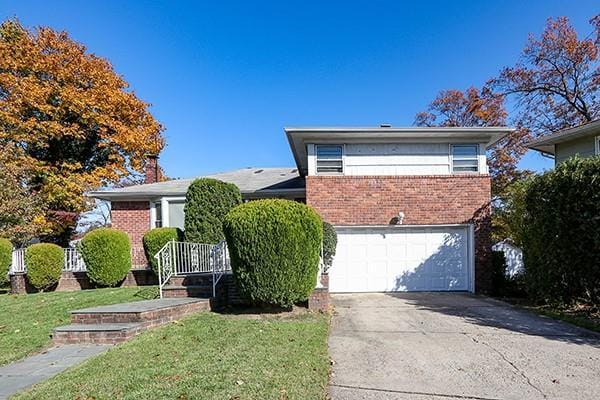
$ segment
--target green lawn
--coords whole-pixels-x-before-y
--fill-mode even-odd
[[[22,399],[162,399],[244,400],[324,399],[328,380],[329,362],[327,350],[328,318],[323,315],[308,314],[284,317],[273,316],[258,318],[210,313],[202,313],[142,334],[128,342],[40,384],[16,397]]]
[[[41,350],[50,343],[50,334],[53,328],[62,325],[68,324],[70,319],[69,311],[80,308],[139,300],[153,297],[156,291],[154,288],[111,288],[69,292],[54,292],[18,295],[0,294],[0,365],[14,361]]]

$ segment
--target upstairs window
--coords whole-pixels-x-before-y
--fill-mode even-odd
[[[316,145],[316,168],[317,174],[343,174],[343,149],[342,145]]]
[[[469,173],[478,172],[478,145],[474,144],[463,144],[459,145],[452,145],[452,173]]]

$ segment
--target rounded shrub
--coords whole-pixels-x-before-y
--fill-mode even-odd
[[[234,278],[242,294],[255,304],[265,304],[288,307],[300,301],[306,300],[315,287],[317,275],[321,244],[323,239],[323,228],[321,218],[313,209],[303,204],[285,200],[272,199],[253,201],[237,206],[226,215],[223,227],[230,254]]]
[[[330,223],[323,221],[323,261],[325,268],[329,268],[332,264],[336,252],[337,242],[337,234],[334,228]]]
[[[8,274],[9,270],[12,260],[12,251],[13,247],[11,242],[7,239],[3,238],[0,238],[0,286],[4,285],[8,283]]]
[[[103,286],[113,286],[123,280],[130,269],[132,265],[131,258],[131,246],[128,236],[123,232],[115,229],[107,228],[99,228],[86,234],[79,244],[78,248],[86,265],[87,274],[91,281]]]
[[[60,278],[64,261],[64,251],[60,246],[49,243],[38,243],[28,247],[25,252],[25,263],[27,267],[27,279],[32,286],[39,290],[44,290],[50,288],[58,282]]]
[[[224,236],[222,227],[225,216],[232,208],[238,205],[242,202],[241,192],[236,185],[209,178],[201,178],[193,181],[187,191],[184,209],[185,221],[185,236],[186,240],[192,242],[214,244],[224,239]]]
[[[167,243],[172,240],[179,241],[183,241],[183,232],[181,229],[174,227],[163,227],[152,229],[146,232],[143,237],[143,245],[148,262],[154,271],[157,272],[158,266],[157,261],[154,257],[157,253]]]

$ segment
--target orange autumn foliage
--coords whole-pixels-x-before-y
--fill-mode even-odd
[[[133,174],[142,172],[145,156],[150,153],[158,154],[164,146],[163,128],[148,111],[149,104],[141,100],[129,89],[128,84],[113,68],[109,61],[88,52],[84,46],[70,38],[66,32],[57,32],[44,26],[30,31],[13,19],[0,24],[0,150],[4,154],[5,168],[13,164],[27,171],[22,184],[28,186],[31,192],[42,198],[48,210],[47,219],[56,222],[56,231],[71,228],[77,214],[85,210],[84,192],[104,185],[117,183]],[[60,221],[63,215],[70,215],[66,223]]]

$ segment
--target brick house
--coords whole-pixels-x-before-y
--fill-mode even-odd
[[[469,128],[395,128],[383,126],[374,128],[285,128],[286,133],[297,168],[248,168],[208,176],[235,184],[240,188],[244,200],[264,198],[282,198],[305,202],[336,227],[338,234],[337,254],[329,271],[329,288],[331,292],[452,291],[484,292],[490,288],[490,215],[491,181],[487,165],[486,150],[511,130],[503,127]],[[157,182],[158,167],[155,159],[149,159],[146,184],[124,188],[92,192],[91,196],[112,202],[112,226],[128,233],[134,246],[140,246],[143,233],[156,226],[183,226],[183,206],[187,189],[192,179]]]

